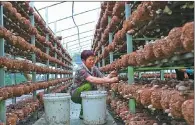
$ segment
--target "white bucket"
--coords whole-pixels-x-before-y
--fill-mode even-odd
[[[85,124],[92,125],[101,125],[106,123],[106,98],[107,92],[105,91],[86,91],[81,93],[83,109],[83,119],[84,117],[83,121]]]
[[[70,125],[70,99],[71,97],[69,93],[52,93],[50,94],[44,94],[43,98],[44,102],[45,116],[46,121],[48,125]]]

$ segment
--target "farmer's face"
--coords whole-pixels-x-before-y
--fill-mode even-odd
[[[85,64],[87,68],[92,68],[94,66],[95,62],[95,56],[90,56],[85,60],[87,61],[84,61]]]

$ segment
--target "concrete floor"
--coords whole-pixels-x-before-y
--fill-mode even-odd
[[[83,122],[83,120],[80,120],[79,117],[80,110],[81,106],[78,104],[76,104],[71,101],[70,108],[70,125],[85,125]],[[107,112],[107,123],[104,125],[117,125],[111,115]],[[41,117],[38,121],[33,124],[34,125],[47,125],[45,119],[44,120],[44,116],[43,114],[42,119]]]

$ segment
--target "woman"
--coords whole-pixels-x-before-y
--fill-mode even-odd
[[[82,64],[77,70],[75,74],[73,86],[72,84],[71,89],[71,100],[76,103],[82,104],[82,98],[80,97],[81,93],[81,92],[85,91],[96,90],[96,89],[95,85],[109,83],[114,83],[118,82],[118,78],[116,72],[112,72],[106,77],[104,77],[102,73],[98,70],[98,68],[94,66],[95,62],[95,56],[93,52],[94,51],[88,50],[84,50],[81,54]],[[83,116],[83,112],[82,105],[81,106],[81,110],[79,118],[82,119],[83,119],[82,114]]]
[[[183,81],[185,77],[185,73],[186,73],[189,79],[193,79],[194,81],[194,69],[186,68],[188,69],[175,69],[177,77],[177,79]]]

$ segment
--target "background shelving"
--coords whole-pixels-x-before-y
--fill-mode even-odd
[[[125,124],[163,124],[193,124],[194,120],[190,120],[193,116],[188,114],[183,110],[191,110],[183,105],[188,104],[192,102],[194,98],[192,95],[194,93],[193,82],[186,77],[185,81],[177,81],[175,71],[170,74],[165,73],[165,70],[169,72],[176,69],[189,68],[194,69],[194,36],[193,38],[194,30],[193,28],[194,24],[194,2],[167,2],[116,2],[112,11],[112,15],[104,16],[100,16],[96,29],[92,46],[97,56],[96,64],[104,73],[108,73],[113,70],[117,70],[120,75],[121,82],[109,86],[105,86],[109,94],[107,101],[111,106],[112,111],[114,110],[116,115],[122,118]],[[167,110],[157,107],[163,105],[164,96],[165,96],[172,100],[168,104]],[[110,30],[102,32],[102,25],[107,25],[106,29],[113,24],[115,27],[120,27],[118,31]],[[121,21],[123,25],[121,26],[120,22],[113,14],[117,6],[120,10],[119,15],[122,16]],[[102,13],[107,10],[104,8],[109,7],[110,2],[102,2]],[[154,118],[149,117],[144,114],[138,114],[141,112],[145,112],[148,107],[149,109],[149,114],[153,114]],[[101,18],[106,18],[111,19],[111,24],[101,21],[100,20],[106,20]],[[191,24],[186,30],[189,30],[186,37],[184,28]],[[165,120],[161,119],[161,114],[163,114]],[[149,72],[151,74],[142,74],[145,72]],[[187,48],[185,43],[189,43]],[[163,95],[162,96],[162,92],[167,94]],[[174,103],[178,101],[178,105]],[[136,104],[133,103],[135,99]],[[169,91],[173,93],[167,93]],[[154,74],[155,72],[159,74]],[[175,100],[174,98],[179,98]]]

